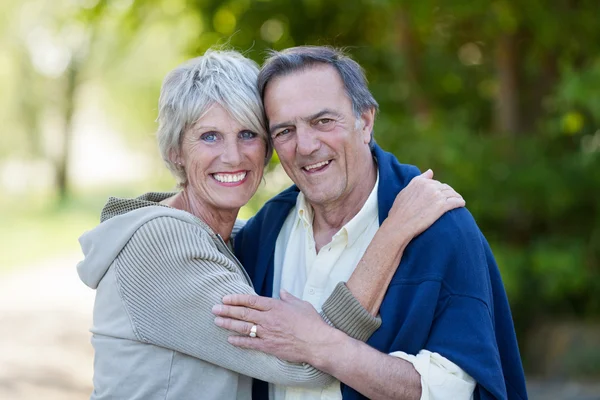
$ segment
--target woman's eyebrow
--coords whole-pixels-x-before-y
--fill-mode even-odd
[[[213,126],[203,125],[199,125],[201,126],[196,126],[192,129],[197,130],[211,130],[218,131],[219,129],[217,127]]]

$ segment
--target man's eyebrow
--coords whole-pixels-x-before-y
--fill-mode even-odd
[[[294,125],[293,122],[289,121],[285,121],[285,122],[280,123],[269,127],[269,133],[272,134],[277,130],[284,127]]]
[[[320,111],[307,117],[303,117],[302,120],[308,122],[312,121],[326,115],[331,115],[336,117],[340,117],[339,113],[330,109],[324,109]],[[286,121],[269,127],[269,133],[272,134],[277,130],[281,128],[294,125],[293,121]]]
[[[308,122],[319,118],[326,115],[331,115],[337,117],[341,116],[340,115],[339,113],[330,109],[324,109],[303,119],[304,120]]]

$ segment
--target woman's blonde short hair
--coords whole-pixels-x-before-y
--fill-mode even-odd
[[[269,162],[272,152],[272,144],[266,128],[262,101],[257,86],[258,67],[256,63],[235,51],[225,50],[209,50],[202,56],[194,58],[177,67],[166,76],[163,82],[159,99],[157,140],[162,158],[180,185],[185,185],[187,179],[184,169],[173,162],[173,155],[179,154],[183,135],[187,129],[203,116],[213,104],[219,104],[240,124],[247,127],[265,139],[267,147],[265,165]]]

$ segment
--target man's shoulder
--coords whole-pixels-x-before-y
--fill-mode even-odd
[[[487,256],[487,242],[483,239],[483,235],[469,211],[465,208],[460,208],[448,212],[409,244],[407,260],[411,260],[404,271],[400,269],[400,274],[396,279],[400,281],[413,281],[417,278],[422,281],[431,280],[438,280],[450,293],[466,295],[480,299],[486,303],[490,301],[489,274],[490,265]]]
[[[444,244],[451,244],[459,246],[470,243],[479,243],[481,240],[481,232],[474,218],[465,206],[447,212],[442,216],[429,228],[421,235],[422,238],[433,243]]]
[[[424,239],[428,241],[431,239],[439,243],[439,239],[443,239],[454,243],[459,243],[465,240],[477,238],[479,240],[480,231],[471,213],[465,208],[459,208],[448,212],[441,217],[429,228],[419,236],[420,240]],[[390,195],[396,195],[395,189],[403,189],[412,179],[421,174],[420,169],[414,165],[401,163],[394,154],[385,151],[375,144],[373,153],[377,160],[380,173],[380,179],[384,180],[383,192],[391,191]],[[457,235],[458,231],[464,232],[464,235]]]
[[[372,151],[373,155],[377,161],[380,176],[387,180],[392,179],[396,180],[403,187],[407,185],[410,180],[421,173],[418,167],[408,164],[401,163],[395,155],[382,149],[382,148],[375,144]]]

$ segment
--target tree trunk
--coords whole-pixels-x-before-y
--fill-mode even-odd
[[[20,90],[17,97],[18,113],[21,119],[27,139],[30,156],[35,158],[45,156],[41,143],[40,126],[39,122],[41,113],[41,106],[40,97],[36,92],[36,77],[27,53],[22,49],[18,49],[19,72],[20,71],[18,78]]]
[[[420,63],[420,43],[412,25],[409,14],[406,10],[399,8],[396,13],[396,23],[397,31],[396,35],[397,41],[397,45],[400,50],[405,63],[405,70],[410,92],[410,101],[411,111],[416,115],[422,117],[429,117],[431,109],[430,103],[424,91],[421,86],[422,81]]]
[[[498,87],[495,100],[494,120],[495,130],[502,133],[517,134],[521,131],[519,108],[518,66],[517,44],[516,35],[512,34],[505,34],[500,36],[496,44],[496,51],[495,58]]]
[[[549,51],[538,58],[538,73],[531,81],[532,83],[529,95],[525,104],[522,103],[523,108],[527,110],[526,114],[522,116],[521,127],[527,131],[536,131],[538,122],[543,118],[546,111],[544,108],[544,101],[554,90],[559,78],[559,72],[557,60],[558,58],[553,52]]]
[[[65,92],[64,105],[64,126],[62,147],[62,151],[59,157],[56,161],[56,168],[57,180],[56,182],[58,195],[61,202],[66,200],[70,192],[70,183],[68,177],[71,139],[73,134],[73,119],[75,108],[75,100],[77,89],[79,69],[79,63],[74,59],[66,72]]]

